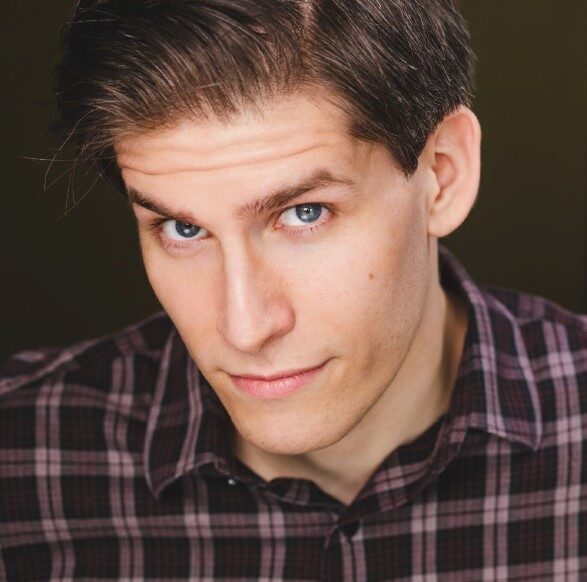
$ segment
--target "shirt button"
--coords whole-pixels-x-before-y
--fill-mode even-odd
[[[359,521],[354,521],[356,522],[350,522],[343,525],[340,528],[342,532],[346,537],[351,538],[355,535],[358,530],[360,526]]]
[[[232,478],[229,478],[227,481],[228,485],[233,486],[237,485],[236,484],[236,480]]]

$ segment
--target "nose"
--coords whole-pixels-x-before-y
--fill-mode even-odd
[[[250,249],[241,244],[235,252],[224,254],[223,278],[223,302],[217,321],[217,329],[231,345],[241,352],[255,353],[271,340],[284,335],[293,327],[295,320],[293,309],[287,299],[283,279]]]

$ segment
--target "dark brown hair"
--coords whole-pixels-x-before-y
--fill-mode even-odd
[[[298,89],[323,88],[347,114],[349,134],[354,137],[385,144],[408,177],[414,172],[427,138],[446,115],[462,104],[471,104],[473,60],[467,29],[454,0],[78,0],[71,22],[63,29],[61,62],[56,69],[56,91],[59,116],[53,127],[63,133],[64,143],[79,161],[91,164],[120,190],[124,190],[114,156],[113,143],[122,136],[160,128],[189,115],[227,120],[247,108],[261,108],[267,101]]]

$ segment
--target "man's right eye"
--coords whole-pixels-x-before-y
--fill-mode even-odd
[[[180,242],[201,238],[207,234],[206,230],[195,225],[171,219],[166,221],[162,225],[162,231],[165,237],[169,240]]]

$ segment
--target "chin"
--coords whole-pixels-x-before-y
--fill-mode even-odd
[[[317,423],[319,427],[306,423],[305,430],[300,428],[299,421],[293,427],[282,421],[278,426],[270,427],[259,425],[252,427],[246,427],[240,428],[237,423],[235,425],[242,438],[259,449],[277,455],[301,455],[325,448],[334,444],[345,436],[346,431],[336,430],[325,430],[322,422]]]

